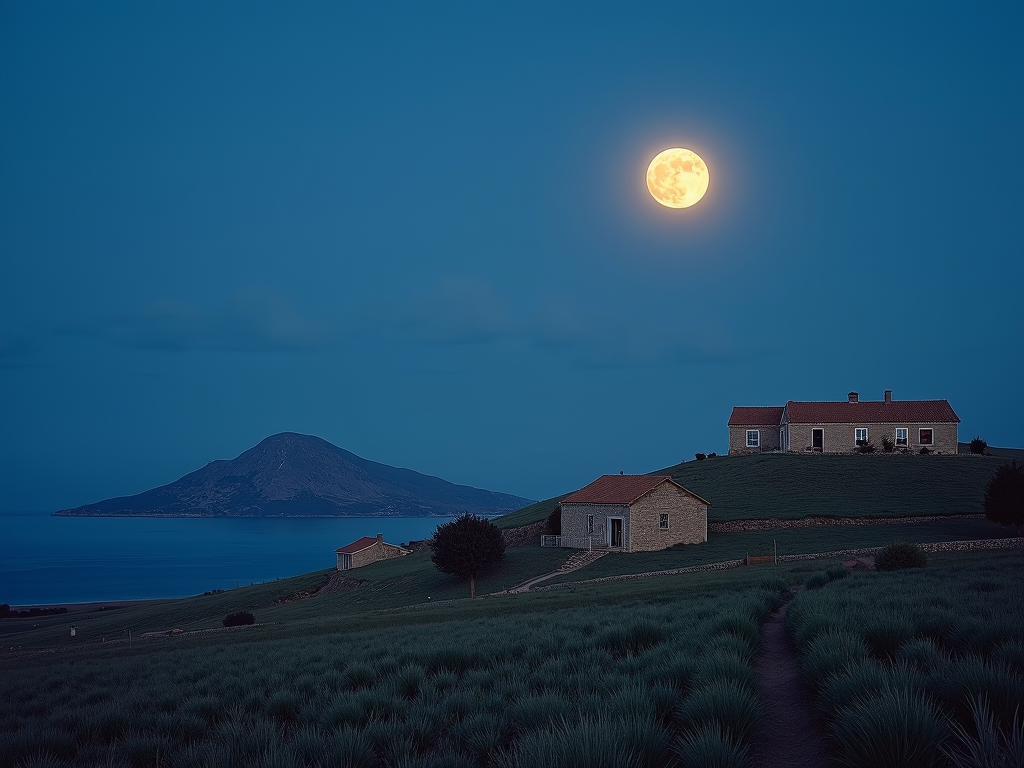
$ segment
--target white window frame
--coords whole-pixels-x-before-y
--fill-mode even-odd
[[[897,446],[907,446],[909,443],[909,429],[904,427],[896,427],[895,432],[894,444]],[[903,433],[901,438],[901,432]]]
[[[760,448],[760,430],[752,430],[748,429],[746,432],[746,447],[751,448]],[[754,435],[754,442],[751,442],[751,436]]]
[[[868,428],[864,427],[855,427],[855,445],[859,445],[861,441],[867,442],[869,438],[868,437]]]
[[[669,513],[659,513],[659,528],[662,530],[669,530]]]
[[[919,440],[918,444],[922,446],[934,446],[934,428],[919,428]],[[922,433],[927,430],[930,434],[929,442],[926,443],[922,441]]]

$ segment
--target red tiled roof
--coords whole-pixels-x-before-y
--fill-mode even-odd
[[[728,423],[731,426],[780,426],[781,420],[784,408],[772,406],[764,407],[751,407],[735,406],[733,410]]]
[[[915,401],[895,401],[887,402],[881,401],[799,402],[789,401],[786,407],[790,423],[839,423],[846,424],[869,423],[959,423],[960,421],[947,400]]]
[[[562,499],[562,503],[631,504],[663,483],[668,482],[691,494],[704,503],[708,502],[677,483],[670,476],[648,475],[603,475],[592,483]]]
[[[350,544],[335,550],[336,553],[347,553],[352,554],[363,550],[374,544],[378,541],[376,537],[363,537],[358,540]]]

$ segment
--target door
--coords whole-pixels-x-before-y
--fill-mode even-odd
[[[823,428],[812,428],[812,450],[818,452],[823,452],[823,436],[824,432]]]
[[[610,547],[623,548],[623,518],[612,518],[610,521]]]

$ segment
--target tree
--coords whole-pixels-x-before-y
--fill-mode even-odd
[[[501,561],[505,552],[505,544],[500,530],[488,520],[466,512],[454,520],[438,527],[430,543],[431,559],[439,571],[470,579],[471,598],[475,596],[475,578],[480,571]]]
[[[977,454],[984,455],[987,448],[987,442],[979,436],[977,436],[971,440],[969,447],[971,454]]]
[[[1018,537],[1024,532],[1024,464],[1020,465],[1014,460],[1011,464],[999,466],[987,484],[984,495],[984,508],[987,519],[1005,525],[1015,525]]]

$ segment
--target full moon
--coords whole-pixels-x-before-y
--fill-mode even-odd
[[[699,156],[691,150],[683,148],[669,148],[656,155],[649,165],[646,176],[647,186],[651,194],[658,203],[671,208],[687,208],[700,201],[706,192],[709,184],[709,175],[707,166]]]

